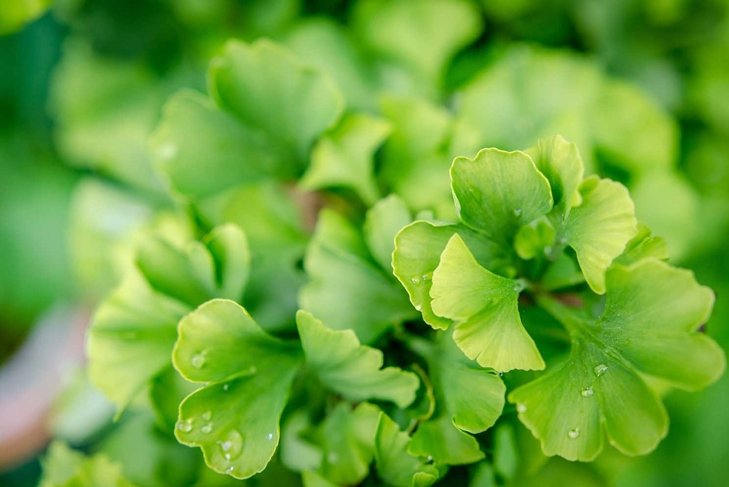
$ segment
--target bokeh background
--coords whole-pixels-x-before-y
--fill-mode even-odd
[[[638,216],[668,241],[674,263],[694,270],[700,282],[714,288],[718,301],[705,331],[729,350],[729,2],[722,0],[467,0],[474,13],[455,27],[451,18],[440,34],[463,36],[465,48],[448,54],[445,66],[434,65],[430,56],[442,39],[417,36],[423,19],[393,16],[369,23],[362,20],[386,9],[387,2],[362,0],[0,0],[0,486],[36,486],[49,437],[57,437],[86,452],[103,452],[124,465],[126,476],[140,485],[182,485],[193,476],[200,485],[227,485],[230,480],[195,478],[197,464],[189,450],[156,433],[151,417],[133,413],[113,423],[111,405],[89,385],[83,370],[84,327],[97,301],[115,285],[137,229],[169,201],[153,168],[147,142],[167,97],[182,86],[204,90],[206,64],[230,36],[247,40],[265,36],[280,40],[308,61],[334,73],[351,98],[368,107],[371,89],[360,75],[367,66],[379,66],[378,91],[409,92],[453,106],[487,133],[488,144],[514,150],[532,145],[538,136],[559,132],[578,143],[590,168],[627,184],[636,200]],[[590,466],[555,462],[535,484],[644,486],[724,486],[729,478],[729,373],[702,393],[670,392],[666,398],[672,422],[669,435],[651,456],[629,460],[609,451]],[[498,100],[498,117],[482,115],[478,104],[483,99]]]

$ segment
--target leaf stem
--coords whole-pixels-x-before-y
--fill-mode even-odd
[[[538,305],[542,308],[563,325],[572,336],[577,334],[584,329],[585,321],[578,313],[576,309],[566,305],[551,294],[547,293],[535,293],[534,297]]]

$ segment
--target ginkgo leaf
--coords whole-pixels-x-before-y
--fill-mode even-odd
[[[505,386],[500,376],[493,370],[485,369],[468,359],[455,344],[449,334],[442,334],[436,341],[435,346],[428,347],[424,351],[434,389],[443,414],[450,418],[456,427],[470,433],[480,433],[493,426],[501,414],[505,400]]]
[[[322,462],[318,471],[328,480],[337,485],[357,485],[368,475],[370,464],[374,458],[375,436],[380,410],[374,405],[364,402],[353,408],[349,404],[342,402],[329,412],[325,420],[320,426],[317,437],[322,448]]]
[[[368,399],[390,400],[403,409],[414,400],[419,384],[416,374],[393,367],[383,368],[383,355],[380,350],[361,345],[352,330],[332,330],[327,327],[309,313],[300,310],[297,314],[297,322],[302,345],[306,358],[306,363],[317,375],[323,384],[353,401],[360,401]]]
[[[414,457],[408,453],[408,446],[411,440],[409,435],[405,432],[401,431],[398,425],[384,413],[380,413],[375,439],[375,463],[379,477],[392,487],[426,487],[433,484],[439,478],[439,472],[434,466],[426,464],[425,460]]]
[[[555,207],[564,213],[570,208],[579,204],[581,197],[578,190],[579,186],[583,179],[584,171],[584,165],[576,145],[567,141],[562,137],[558,135],[553,137],[539,140],[536,147],[526,151],[532,158],[537,168],[549,180]]]
[[[436,419],[422,423],[414,434],[408,447],[408,453],[420,457],[431,457],[435,463],[446,465],[462,465],[476,462],[486,457],[480,449],[477,440],[471,435],[457,428],[447,416],[441,416]]]
[[[553,203],[549,181],[539,171],[529,156],[522,152],[507,152],[496,149],[483,149],[472,159],[461,157],[455,159],[451,167],[451,177],[453,193],[457,203],[461,220],[468,226],[483,233],[490,239],[507,247],[511,246],[513,238],[519,227],[549,212]]]
[[[352,114],[343,119],[336,127],[318,141],[311,154],[311,164],[299,183],[304,189],[313,190],[334,187],[343,187],[351,189],[368,205],[373,205],[381,195],[374,174],[374,153],[386,138],[390,131],[390,126],[386,121],[362,114]]]
[[[43,474],[38,487],[95,487],[99,486],[118,487],[135,487],[123,475],[121,465],[113,462],[104,455],[100,454],[88,457],[71,449],[63,443],[56,441],[50,445],[48,452],[43,461]]]
[[[518,298],[523,286],[519,281],[498,276],[479,265],[475,258],[459,235],[454,235],[449,241],[433,274],[430,292],[434,314],[453,320],[455,324],[453,339],[467,356],[485,367],[491,367],[499,371],[508,371],[514,369],[539,370],[544,368],[544,362],[534,342],[521,324],[518,307]]]
[[[450,333],[439,334],[435,344],[419,338],[410,340],[408,344],[427,360],[429,376],[432,381],[439,413],[439,417],[421,424],[413,437],[413,442],[410,448],[411,452],[433,457],[436,462],[448,464],[470,463],[484,457],[476,441],[469,433],[480,433],[491,427],[501,414],[503,408],[505,387],[500,377],[492,370],[482,368],[467,358],[455,344]]]
[[[427,0],[416,2],[401,0],[386,1],[380,0],[366,0],[358,3],[354,13],[354,28],[360,39],[374,50],[389,58],[394,58],[423,76],[428,81],[438,86],[443,69],[450,58],[458,49],[477,37],[481,29],[480,18],[472,4],[463,0],[448,1],[442,0]],[[428,48],[422,49],[425,44]]]
[[[691,272],[674,268],[659,260],[647,258],[629,266],[615,265],[608,271],[606,282],[607,295],[604,312],[596,319],[586,318],[552,298],[542,297],[538,302],[569,329],[572,340],[572,349],[567,359],[538,379],[520,387],[509,395],[509,401],[516,403],[520,419],[542,443],[546,455],[559,455],[572,460],[591,460],[601,452],[605,435],[612,446],[629,455],[644,454],[652,450],[667,432],[668,420],[665,408],[643,379],[643,375],[654,376],[683,389],[698,389],[716,380],[724,372],[725,354],[715,342],[697,330],[709,316],[713,302],[712,291],[696,283]]]
[[[307,250],[304,265],[310,280],[300,291],[300,303],[302,308],[311,312],[333,329],[353,329],[362,343],[369,343],[395,324],[415,316],[404,291],[391,276],[389,270],[383,269],[375,262],[362,236],[353,225],[344,218],[331,210],[324,210],[319,215],[315,234]]]
[[[626,188],[618,182],[592,176],[584,180],[579,188],[582,199],[581,205],[573,208],[564,224],[563,237],[566,243],[575,250],[579,264],[591,289],[598,294],[605,293],[605,272],[613,260],[622,253],[626,245],[637,232],[637,223],[634,205]]]
[[[279,421],[287,400],[291,384],[299,368],[301,357],[299,346],[267,335],[241,306],[230,300],[216,299],[207,302],[181,320],[179,326],[179,337],[173,350],[173,364],[186,380],[207,384],[190,395],[180,404],[179,417],[175,432],[177,439],[183,444],[201,447],[207,465],[216,471],[238,478],[247,478],[263,470],[271,459],[279,442]]]
[[[212,61],[208,77],[209,91],[218,106],[237,117],[243,124],[261,131],[288,149],[291,156],[301,162],[306,161],[306,157],[315,139],[325,130],[334,125],[341,113],[343,103],[340,94],[329,78],[314,69],[302,64],[286,49],[264,38],[250,45],[237,41],[230,41],[226,44],[224,53]]]
[[[417,221],[402,228],[395,238],[395,246],[392,256],[393,273],[407,291],[412,304],[422,315],[425,322],[437,329],[447,329],[453,321],[434,313],[431,307],[431,299],[432,275],[439,263],[441,254],[449,240],[456,233],[467,242],[481,261],[495,263],[502,262],[501,249],[490,240],[463,225],[451,224],[439,224],[423,221]]]
[[[166,102],[161,120],[149,140],[157,165],[168,178],[175,190],[184,195],[197,199],[214,195],[231,187],[248,182],[255,182],[268,177],[294,177],[296,172],[286,154],[264,134],[258,130],[244,125],[232,115],[217,108],[207,96],[183,89]]]
[[[139,243],[136,259],[136,267],[131,269],[118,289],[102,302],[93,319],[87,345],[91,381],[116,404],[120,412],[138,392],[170,362],[170,356],[177,334],[177,322],[195,306],[213,297],[241,298],[248,274],[249,256],[246,238],[241,229],[232,224],[218,227],[200,241],[188,241],[182,245],[149,235]]]
[[[642,224],[638,224],[638,230],[636,234],[627,244],[623,252],[614,262],[627,265],[637,262],[645,258],[652,257],[662,260],[668,260],[669,254],[667,244],[663,238],[653,235],[650,229],[646,226]]]
[[[103,301],[94,315],[88,336],[87,347],[90,380],[121,410],[126,407],[133,397],[170,362],[170,356],[177,334],[177,322],[190,310],[190,306],[153,290],[137,272],[130,272],[116,290]]]
[[[392,256],[395,245],[395,237],[400,230],[413,221],[410,212],[404,202],[396,195],[392,194],[374,204],[368,211],[363,224],[364,238],[371,255],[383,269],[390,270],[392,265]]]

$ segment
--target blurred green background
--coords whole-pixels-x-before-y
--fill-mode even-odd
[[[706,331],[729,349],[729,126],[729,3],[725,0],[462,0],[473,8],[472,25],[447,23],[443,36],[462,36],[468,43],[439,67],[426,53],[437,50],[438,39],[416,39],[420,19],[382,17],[382,23],[360,21],[387,11],[387,2],[331,0],[63,0],[0,0],[0,367],[8,366],[41,320],[70,320],[58,309],[92,310],[95,302],[115,284],[135,231],[170,202],[152,167],[147,140],[166,98],[181,86],[203,88],[206,63],[228,37],[247,39],[268,36],[284,42],[308,61],[334,73],[350,98],[366,109],[373,89],[359,76],[372,65],[385,66],[377,91],[414,93],[453,108],[483,131],[488,143],[512,150],[531,145],[543,132],[558,131],[579,144],[591,169],[627,183],[637,203],[638,215],[668,240],[674,263],[694,270],[700,282],[715,289],[718,301]],[[667,398],[672,423],[669,436],[650,457],[627,460],[610,451],[590,466],[554,461],[534,484],[646,486],[726,486],[729,462],[729,374],[719,382],[700,394],[671,391]],[[53,434],[86,451],[102,451],[134,469],[126,474],[141,485],[177,485],[175,478],[161,472],[190,458],[189,450],[154,435],[149,418],[131,416],[112,426],[108,404],[87,385],[77,356],[63,377],[50,413],[39,418]],[[0,486],[36,485],[40,472],[38,450],[33,448],[0,464]],[[0,452],[21,449],[0,428]],[[0,389],[0,405],[9,410],[14,400],[10,389]],[[499,111],[483,114],[479,102],[498,99]],[[347,56],[356,52],[368,61],[359,64]]]

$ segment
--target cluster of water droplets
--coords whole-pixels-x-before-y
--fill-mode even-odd
[[[593,368],[593,372],[596,377],[601,377],[608,372],[609,367],[605,364],[600,363]],[[594,397],[595,391],[592,385],[587,386],[580,390],[580,395],[585,398],[589,398]],[[568,431],[567,435],[569,439],[575,439],[579,438],[580,434],[580,428],[573,428]]]
[[[412,283],[417,285],[431,280],[432,278],[432,274],[424,274],[420,276],[414,276],[410,279]]]

